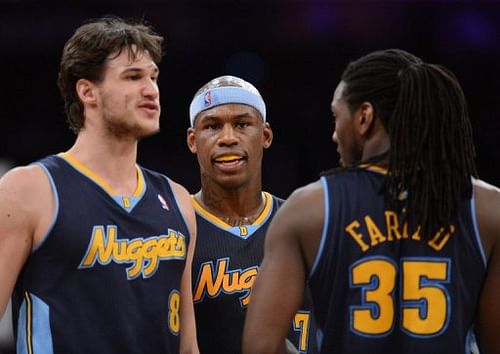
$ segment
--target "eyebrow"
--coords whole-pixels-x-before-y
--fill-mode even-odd
[[[125,69],[124,69],[122,73],[124,74],[132,72],[137,73],[148,71],[149,67],[147,68],[133,67],[129,67]],[[153,73],[158,74],[159,74],[159,68],[156,66],[151,66]]]

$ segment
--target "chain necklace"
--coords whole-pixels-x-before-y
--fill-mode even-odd
[[[242,217],[233,217],[221,216],[217,216],[220,220],[234,227],[235,226],[241,226],[253,224],[257,218],[258,218],[259,214],[255,215]]]
[[[233,227],[249,225],[253,224],[258,218],[262,214],[262,203],[259,208],[259,212],[255,214],[248,216],[226,216],[218,215],[210,211],[210,213],[216,217],[223,222]],[[199,204],[209,212],[209,208],[201,201],[198,196],[194,196],[194,198],[198,204]],[[261,192],[263,198],[262,202],[265,206],[264,196]]]

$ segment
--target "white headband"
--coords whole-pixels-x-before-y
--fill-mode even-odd
[[[231,86],[227,86],[223,87],[219,87],[211,89],[200,94],[193,99],[190,105],[190,118],[191,128],[194,124],[194,121],[197,115],[201,112],[219,105],[234,103],[238,103],[248,105],[256,109],[260,114],[264,122],[266,121],[266,107],[262,97],[241,87]]]

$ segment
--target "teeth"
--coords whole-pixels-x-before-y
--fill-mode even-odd
[[[227,156],[222,156],[216,159],[217,162],[224,162],[236,160],[240,159],[240,156],[236,155],[225,155]]]

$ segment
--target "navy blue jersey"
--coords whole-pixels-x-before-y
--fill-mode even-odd
[[[430,238],[425,239],[419,234],[420,227],[407,222],[404,207],[394,207],[387,200],[382,189],[385,171],[378,168],[359,168],[320,178],[325,194],[325,222],[317,256],[311,270],[310,283],[318,326],[321,330],[322,353],[385,353],[419,354],[424,353],[470,353],[475,343],[473,332],[474,320],[480,290],[486,267],[486,261],[477,229],[474,207],[474,198],[463,201],[458,217],[449,230],[440,229]]]
[[[241,353],[241,340],[247,306],[250,300],[250,291],[263,258],[265,233],[273,216],[283,200],[264,192],[265,202],[264,210],[254,223],[250,225],[231,227],[206,210],[193,198],[196,213],[197,225],[197,239],[192,268],[193,289],[198,341],[201,354],[236,354]],[[315,336],[310,334],[315,330],[310,307],[304,306],[297,314],[292,325],[290,339],[301,353],[314,353],[314,350],[308,350],[308,346],[314,347]]]
[[[67,154],[44,158],[38,163],[45,171],[51,183],[56,203],[56,208],[53,223],[44,240],[30,255],[18,279],[13,296],[13,308],[18,354],[29,353],[51,354],[172,353],[179,353],[179,313],[180,285],[189,243],[189,231],[166,176],[138,167],[138,188],[132,197],[111,196],[108,185]]]

